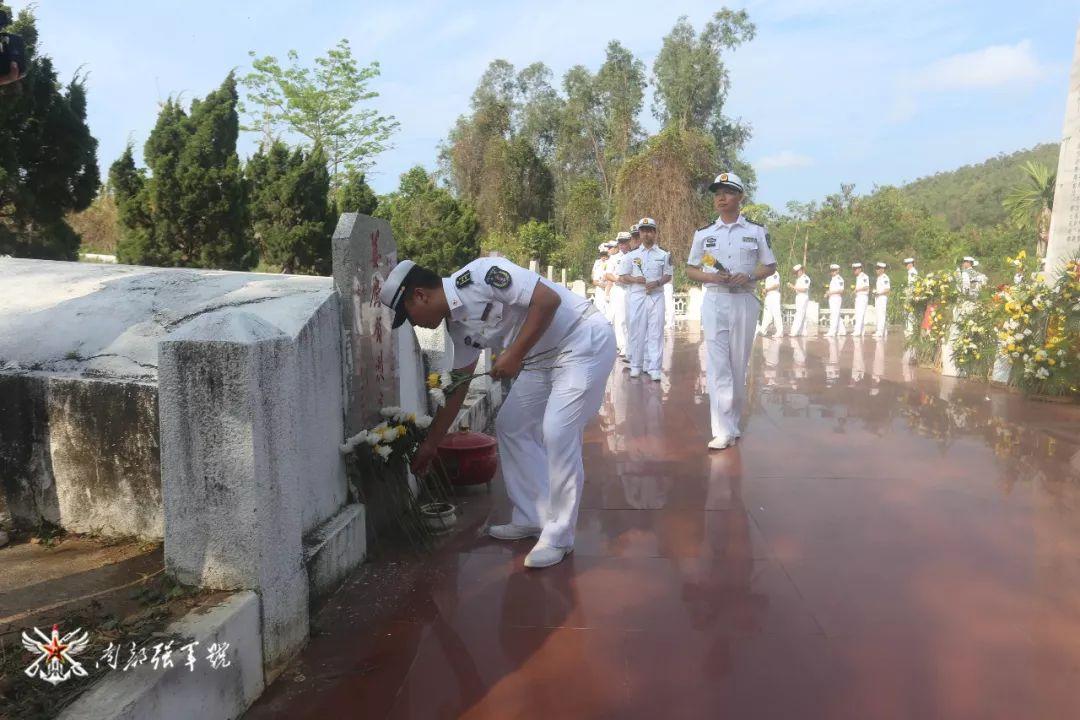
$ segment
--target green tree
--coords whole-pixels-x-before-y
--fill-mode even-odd
[[[175,100],[166,101],[144,148],[144,156],[151,173],[149,179],[135,168],[130,146],[110,170],[110,180],[116,190],[124,232],[117,251],[123,262],[155,265],[245,270],[254,264],[255,256],[247,238],[246,189],[236,150],[238,130],[236,83],[231,72],[219,88],[202,100],[194,100],[189,116]]]
[[[291,274],[330,274],[332,270],[331,248],[332,220],[328,204],[329,180],[325,157],[319,148],[310,153],[299,147],[292,151],[280,141],[272,144],[268,150],[260,149],[249,161],[245,168],[250,190],[249,207],[253,238],[259,251],[262,263],[272,269]]]
[[[21,82],[0,88],[0,254],[57,259],[75,259],[80,239],[65,220],[65,214],[87,208],[95,197],[100,181],[96,155],[97,144],[86,123],[87,102],[84,81],[78,75],[65,87],[60,85],[50,57],[37,54],[38,36],[35,18],[30,10],[22,10],[9,30],[23,35],[30,67]],[[10,8],[0,3],[0,8],[10,14]]]
[[[1046,165],[1028,160],[1023,166],[1025,181],[1010,191],[1003,201],[1003,205],[1008,212],[1011,221],[1016,227],[1033,233],[1036,238],[1036,253],[1038,257],[1045,257],[1047,249],[1056,182],[1056,172],[1051,171]]]
[[[519,242],[531,259],[536,259],[542,269],[549,264],[559,264],[560,256],[564,246],[564,239],[556,234],[554,229],[550,223],[530,220],[518,229]]]
[[[443,275],[447,275],[476,258],[480,250],[478,219],[475,212],[469,205],[454,198],[446,189],[438,187],[428,173],[418,165],[401,176],[399,189],[385,198],[375,213],[389,222],[398,246],[399,257],[410,259]]]
[[[340,215],[346,212],[355,212],[368,215],[372,215],[375,211],[378,204],[378,198],[373,190],[366,182],[366,177],[364,173],[355,170],[348,173],[345,181],[333,194],[334,215]]]
[[[241,109],[251,120],[243,129],[260,133],[262,146],[266,146],[288,133],[294,133],[307,139],[311,147],[322,147],[327,156],[333,189],[343,185],[350,171],[364,170],[372,164],[376,155],[391,147],[389,140],[400,124],[392,117],[360,105],[380,96],[368,84],[381,73],[378,61],[361,68],[354,58],[348,41],[343,39],[323,57],[316,58],[314,68],[302,66],[297,51],[289,50],[287,57],[290,64],[286,68],[273,56],[257,57],[252,51],[253,70],[241,80],[249,97]]]

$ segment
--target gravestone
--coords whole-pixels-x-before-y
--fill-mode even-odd
[[[343,213],[340,218],[332,239],[334,285],[341,299],[346,434],[350,436],[378,422],[381,407],[400,405],[401,395],[398,375],[397,342],[391,329],[393,314],[378,301],[383,282],[397,262],[396,244],[387,221],[356,213]]]
[[[1050,227],[1046,266],[1048,274],[1055,276],[1063,262],[1080,254],[1080,27],[1078,29],[1069,84],[1069,91],[1057,171],[1053,210]]]

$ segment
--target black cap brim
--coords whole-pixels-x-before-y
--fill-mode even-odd
[[[727,182],[715,182],[709,185],[709,191],[715,193],[718,188],[725,187],[734,190],[740,193],[744,193],[744,189],[737,185]]]
[[[404,300],[402,300],[396,309],[393,321],[391,325],[392,329],[396,329],[402,325],[407,319],[407,313],[404,307]]]

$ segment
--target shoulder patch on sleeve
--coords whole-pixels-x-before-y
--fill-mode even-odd
[[[716,223],[712,222],[711,222],[707,224],[706,225],[696,229],[695,232],[699,232],[707,229],[711,227]]]
[[[512,281],[510,273],[504,269],[494,265],[489,269],[484,278],[486,283],[500,290],[504,290],[510,287]]]
[[[748,223],[761,227],[766,227],[761,223],[756,221],[749,218],[744,218],[746,219]]]
[[[472,283],[471,272],[469,269],[456,276],[455,283],[456,288],[461,289],[466,287]]]

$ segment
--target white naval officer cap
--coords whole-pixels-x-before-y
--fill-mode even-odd
[[[382,304],[395,312],[392,328],[398,328],[406,318],[406,312],[404,306],[404,299],[408,277],[419,267],[412,260],[403,260],[392,269],[380,290],[379,299]]]
[[[629,242],[632,236],[630,232],[622,231],[617,234],[616,239],[617,243]]]
[[[597,247],[598,252],[606,252],[609,246],[606,242],[598,245],[598,249]]]
[[[969,256],[965,256],[962,258],[962,262],[969,262],[973,264],[975,263],[975,259],[973,257]]]
[[[877,262],[875,267],[883,269],[887,268],[887,264],[884,262]]]
[[[851,268],[856,269],[861,269],[862,267],[862,263],[860,262],[854,262],[851,264]]]
[[[793,272],[797,272],[803,269],[803,267],[801,264],[797,264],[792,267]]]
[[[839,265],[834,263],[829,265],[829,269],[838,271],[841,269]]]
[[[714,192],[721,187],[733,189],[741,193],[745,193],[745,187],[742,180],[736,174],[729,172],[723,172],[717,176],[709,186],[709,191]]]
[[[640,233],[640,229],[638,224],[633,224],[630,229],[630,232],[631,236],[636,235]]]
[[[904,265],[905,264],[914,264],[915,261],[913,257],[908,257],[903,260]]]
[[[635,227],[640,228],[638,229],[648,227],[655,229],[657,228],[657,222],[652,218],[648,217],[644,217],[640,219]]]

